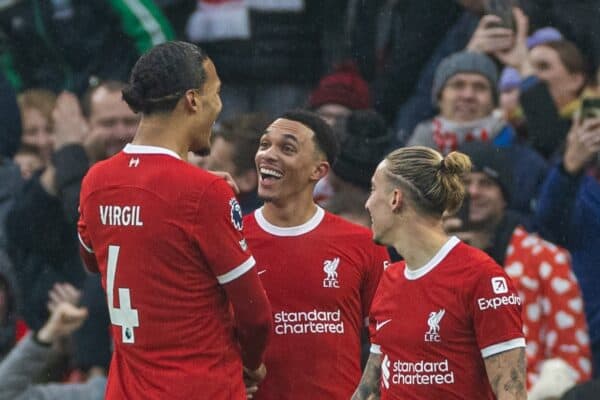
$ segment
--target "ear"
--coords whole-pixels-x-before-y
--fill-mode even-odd
[[[402,192],[399,188],[394,188],[391,193],[390,205],[393,213],[398,213],[402,210],[404,201],[404,196]]]
[[[258,181],[258,177],[256,169],[250,169],[235,177],[239,188],[241,193],[247,193],[253,191],[257,187]]]
[[[326,161],[319,161],[315,168],[314,169],[310,177],[312,181],[317,181],[326,176],[330,169],[330,164]]]
[[[571,74],[572,79],[570,81],[572,89],[574,93],[579,93],[582,89],[584,85],[585,81],[585,78],[583,74],[579,73],[574,73],[576,74]]]
[[[185,109],[191,112],[196,112],[198,111],[200,107],[200,103],[196,93],[194,90],[187,90],[183,98]]]

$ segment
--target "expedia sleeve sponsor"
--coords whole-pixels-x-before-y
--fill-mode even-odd
[[[480,310],[483,311],[489,309],[496,309],[503,306],[512,305],[516,305],[521,306],[522,302],[519,296],[513,293],[508,296],[499,296],[491,298],[478,298],[477,303]]]
[[[315,309],[310,311],[292,312],[282,311],[275,313],[274,318],[274,327],[276,335],[299,334],[321,334],[325,333],[344,334],[344,323],[341,317],[341,310],[333,311],[319,311]]]

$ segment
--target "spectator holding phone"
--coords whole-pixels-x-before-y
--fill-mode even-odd
[[[528,39],[529,20],[520,8],[514,8],[515,30],[505,26],[498,15],[487,15],[482,18],[466,49],[488,54],[507,66],[515,68],[522,78],[520,85],[520,101],[528,126],[528,140],[535,149],[547,158],[555,154],[564,140],[569,129],[571,118],[580,105],[580,98],[586,86],[587,78],[587,67],[583,55],[574,43],[555,35],[548,37],[548,31],[539,31]]]
[[[566,150],[560,162],[551,170],[542,187],[539,198],[536,220],[544,236],[564,246],[571,252],[573,259],[573,270],[581,285],[591,340],[591,346],[594,368],[594,377],[600,377],[600,298],[597,291],[600,286],[600,234],[600,147],[600,118],[587,118],[582,120],[575,118],[567,138]]]
[[[527,383],[530,400],[539,400],[558,397],[577,382],[587,381],[591,375],[589,340],[580,287],[571,270],[570,256],[567,251],[530,233],[522,226],[520,217],[513,212],[506,209],[506,205],[514,191],[511,186],[512,170],[509,157],[506,149],[497,149],[484,143],[468,143],[460,149],[472,160],[472,171],[465,176],[465,185],[467,190],[469,206],[462,221],[451,217],[444,222],[446,228],[468,243],[487,252],[505,271],[512,279],[522,302],[523,329],[527,344],[526,352],[527,362]]]

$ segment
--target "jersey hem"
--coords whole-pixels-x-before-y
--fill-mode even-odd
[[[370,351],[371,353],[378,354],[382,354],[382,353],[380,345],[375,344],[371,344]]]

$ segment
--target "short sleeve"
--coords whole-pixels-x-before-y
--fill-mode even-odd
[[[243,222],[241,208],[231,189],[223,179],[217,179],[210,184],[202,198],[199,207],[198,218],[192,231],[209,267],[221,285],[232,281],[241,276],[252,268],[255,262],[249,250],[243,235]]]
[[[385,267],[389,264],[389,255],[385,247],[372,244],[372,248],[370,260],[370,264],[367,266],[365,276],[361,290],[362,314],[366,319],[366,325],[369,326],[369,321],[368,317],[370,312],[371,306],[373,300],[383,272]]]
[[[93,250],[92,243],[87,231],[87,226],[83,211],[84,209],[83,199],[86,197],[80,196],[81,201],[79,207],[79,217],[77,225],[77,233],[79,242],[80,254],[87,269],[91,272],[95,273],[99,272],[97,261]],[[84,187],[82,183],[82,195],[84,191]]]
[[[499,266],[494,263],[487,263],[478,267],[478,273],[474,282],[474,288],[470,302],[473,308],[473,317],[475,333],[479,347],[484,358],[519,347],[525,347],[525,341],[522,331],[521,308],[521,300],[510,279]]]

